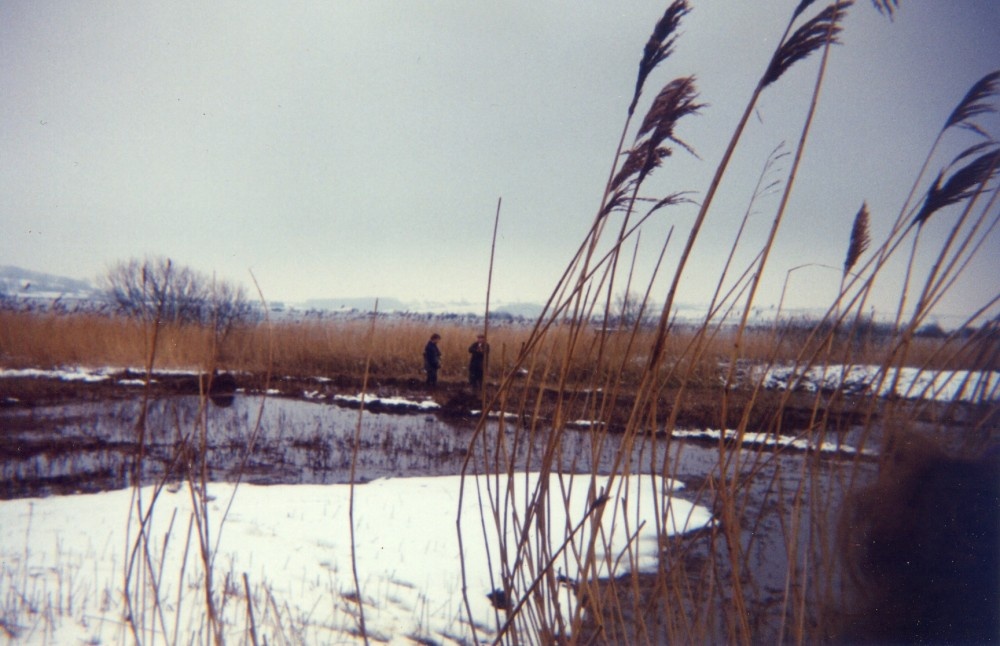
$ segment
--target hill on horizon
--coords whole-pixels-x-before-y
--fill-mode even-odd
[[[15,266],[3,265],[0,269],[0,294],[10,297],[29,298],[56,298],[95,299],[100,298],[101,292],[90,281],[29,270]]]
[[[10,298],[40,300],[57,300],[104,301],[104,293],[89,280],[71,278],[9,265],[0,265],[0,296]],[[363,312],[373,311],[377,300],[379,312],[402,312],[444,314],[482,314],[486,304],[466,301],[405,302],[396,297],[333,297],[308,299],[302,302],[285,301],[278,299],[270,302],[271,309],[286,310],[358,311]],[[492,313],[528,318],[537,317],[541,312],[543,307],[535,302],[495,303],[491,308]]]

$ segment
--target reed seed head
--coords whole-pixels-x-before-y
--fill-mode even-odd
[[[798,29],[778,48],[760,83],[761,88],[766,87],[776,81],[792,66],[829,42],[838,43],[837,36],[842,29],[840,23],[849,7],[854,3],[849,0],[830,5]]]
[[[894,11],[898,8],[899,0],[872,0],[873,6],[881,13],[887,16],[891,19],[894,15]]]
[[[863,203],[855,217],[851,233],[849,245],[844,265],[844,275],[847,275],[857,262],[860,257],[867,249],[870,243],[869,218],[869,213],[866,203]]]
[[[986,75],[973,85],[949,117],[945,125],[944,130],[954,126],[964,127],[974,131],[986,137],[989,137],[979,126],[972,121],[975,117],[997,112],[994,102],[1000,90],[1000,69]]]
[[[668,7],[663,15],[656,25],[644,48],[643,56],[640,62],[634,95],[628,111],[629,115],[633,114],[646,79],[655,67],[669,56],[673,51],[676,40],[676,33],[682,19],[690,10],[686,0],[675,0]]]
[[[672,154],[672,150],[662,143],[669,140],[693,152],[689,146],[674,136],[674,130],[677,123],[682,117],[699,112],[705,105],[698,102],[694,77],[681,77],[670,82],[659,93],[642,123],[637,135],[637,140],[648,134],[646,139],[637,142],[627,154],[626,160],[612,182],[612,189],[618,189],[630,180],[640,184],[650,172],[661,164],[664,159]]]
[[[955,172],[945,182],[944,177],[947,169],[941,170],[928,190],[922,206],[913,219],[911,226],[922,226],[934,213],[943,208],[974,196],[983,190],[988,182],[994,178],[1000,168],[1000,146],[994,144],[986,146],[989,150]],[[955,161],[969,156],[969,151],[965,151]],[[978,151],[983,149],[982,144],[972,147]]]

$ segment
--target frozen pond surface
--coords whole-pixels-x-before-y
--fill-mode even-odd
[[[495,473],[507,467],[496,456],[511,456],[519,472],[538,470],[551,433],[543,429],[516,443],[513,422],[507,422],[501,434],[497,421],[490,421],[469,456],[476,425],[474,420],[450,420],[431,413],[398,414],[363,412],[359,434],[357,409],[299,399],[237,395],[222,404],[202,403],[197,396],[172,396],[152,401],[148,407],[146,453],[141,484],[153,484],[169,473],[167,481],[180,481],[201,468],[201,429],[205,428],[206,476],[210,482],[234,482],[242,471],[242,482],[261,485],[292,484],[341,484],[351,482],[352,447],[358,434],[355,482],[369,482],[383,478],[407,478],[459,475],[468,461],[467,474]],[[120,489],[133,485],[132,466],[135,453],[135,427],[142,408],[139,399],[76,403],[58,406],[0,410],[0,423],[18,438],[19,452],[0,461],[0,499]],[[629,473],[665,473],[686,485],[682,496],[702,505],[708,503],[709,491],[697,492],[703,483],[720,477],[718,445],[709,431],[693,432],[677,431],[673,439],[639,437],[629,457]],[[804,463],[811,454],[798,450],[773,451],[773,447],[746,448],[739,464],[745,493],[752,507],[782,504],[789,501],[801,484]],[[622,439],[620,435],[608,435],[604,446],[596,446],[592,432],[574,429],[562,433],[557,450],[561,471],[571,473],[611,474]],[[853,460],[822,459],[811,468],[817,482],[835,482]],[[758,540],[752,549],[768,553],[763,561],[784,560],[784,544]],[[756,531],[779,532],[780,515],[758,514]],[[831,492],[828,504],[839,507],[839,495]]]
[[[239,394],[218,404],[190,396],[165,397],[151,402],[147,414],[143,485],[161,480],[180,481],[200,467],[205,454],[206,477],[213,482],[233,482],[241,472],[243,482],[255,485],[334,485],[350,482],[355,435],[358,439],[355,481],[371,483],[359,491],[372,494],[366,509],[377,518],[401,492],[382,500],[378,493],[394,486],[416,494],[437,476],[457,476],[467,464],[469,474],[492,473],[505,464],[498,455],[514,461],[519,472],[536,470],[552,434],[545,429],[515,435],[512,423],[489,422],[470,456],[469,449],[476,431],[475,420],[453,420],[428,412],[401,414],[364,412],[358,430],[359,410],[315,401]],[[0,456],[0,498],[19,498],[122,489],[133,484],[132,468],[141,403],[138,398],[0,410],[0,424],[17,449]],[[840,492],[826,485],[842,480],[850,460],[819,458],[811,468],[811,477],[803,481],[804,464],[817,454],[763,446],[746,449],[740,467],[745,505],[740,534],[747,568],[738,574],[743,581],[752,581],[754,606],[765,610],[760,621],[777,624],[770,615],[783,593],[788,565],[786,530],[795,518],[808,519],[808,509],[791,504],[797,492],[809,501],[813,490],[832,515],[840,507]],[[677,499],[715,512],[711,484],[720,477],[718,444],[707,430],[696,434],[679,432],[668,442],[665,438],[641,438],[627,457],[630,473],[665,472],[678,482]],[[582,428],[562,432],[556,451],[562,472],[610,474],[623,436],[610,434],[604,446],[594,446],[595,434]],[[253,509],[274,497],[287,503],[318,490],[313,487],[245,488],[239,499]],[[700,541],[690,554],[705,559],[715,543]],[[433,514],[448,519],[449,537],[454,531],[450,511]],[[326,506],[338,487],[318,494]],[[299,530],[282,525],[276,532],[295,536]],[[249,525],[251,534],[262,527],[259,518]],[[330,598],[330,590],[317,588],[323,599]]]

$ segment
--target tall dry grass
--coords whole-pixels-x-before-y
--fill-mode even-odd
[[[481,323],[439,321],[382,315],[379,319],[370,348],[366,342],[368,323],[362,320],[314,319],[305,318],[236,328],[217,348],[211,328],[194,325],[162,325],[156,363],[162,369],[223,370],[262,374],[269,370],[281,376],[348,376],[360,379],[370,352],[370,373],[378,378],[422,379],[422,347],[433,332],[442,334],[443,380],[463,381],[467,367],[468,347],[482,329]],[[0,311],[0,363],[7,368],[47,368],[71,366],[142,368],[150,341],[147,327],[139,320],[103,314]],[[872,325],[849,336],[842,330],[839,335],[814,335],[813,329],[830,327],[823,321],[787,319],[776,325],[750,327],[743,332],[740,360],[747,363],[792,362],[804,347],[818,348],[822,343],[832,343],[833,355],[843,355],[849,344],[854,362],[877,366],[887,359],[889,332]],[[646,324],[638,329],[603,329],[599,319],[579,331],[580,343],[593,351],[572,356],[567,374],[573,383],[585,385],[593,375],[621,366],[620,382],[633,387],[638,382],[656,331]],[[905,365],[947,369],[996,368],[996,360],[984,363],[974,343],[963,342],[975,337],[973,332],[957,329],[952,336],[913,336]],[[530,324],[491,325],[491,377],[497,381],[512,365],[530,335]],[[727,325],[706,340],[690,376],[705,384],[716,380],[729,360],[736,335],[734,325]],[[666,357],[690,363],[684,352],[700,332],[697,326],[679,324],[663,342]],[[550,330],[547,357],[555,348],[564,347],[571,331],[568,325]]]
[[[616,447],[624,457],[652,435],[673,433],[689,390],[702,382],[699,370],[711,365],[710,376],[721,380],[717,401],[720,428],[734,430],[735,442],[719,440],[716,463],[694,496],[716,513],[719,523],[695,542],[671,540],[659,524],[655,529],[663,551],[657,573],[640,576],[632,563],[597,562],[600,527],[611,522],[603,503],[616,489],[597,492],[582,535],[566,535],[566,543],[546,544],[545,477],[531,500],[515,500],[509,490],[494,500],[482,519],[502,536],[504,526],[495,520],[514,507],[521,513],[513,563],[503,578],[505,598],[517,600],[499,639],[506,643],[549,639],[647,643],[814,643],[836,638],[852,596],[842,576],[843,555],[836,543],[839,508],[857,486],[894,463],[894,449],[914,434],[927,432],[927,404],[850,393],[842,386],[814,392],[809,421],[794,432],[815,442],[837,437],[848,429],[830,414],[834,404],[846,404],[857,412],[859,447],[880,457],[827,461],[815,452],[789,481],[776,477],[776,455],[743,446],[746,434],[782,432],[782,407],[793,396],[789,390],[772,421],[761,428],[752,413],[763,391],[762,371],[747,382],[739,367],[749,358],[764,368],[791,360],[800,371],[877,362],[884,381],[897,382],[903,365],[994,368],[998,342],[993,317],[1000,296],[984,291],[982,307],[966,321],[983,329],[979,336],[956,335],[935,344],[917,343],[916,333],[996,228],[998,143],[975,121],[995,111],[997,77],[988,75],[960,102],[928,157],[950,142],[950,131],[974,129],[984,140],[951,158],[933,180],[916,177],[913,195],[883,240],[870,240],[867,209],[861,208],[846,236],[842,288],[819,323],[802,330],[777,325],[761,334],[749,326],[760,281],[767,265],[807,148],[831,50],[852,2],[839,1],[815,10],[807,0],[796,7],[718,163],[681,247],[654,333],[636,329],[593,339],[589,322],[605,313],[622,281],[635,286],[629,252],[646,216],[684,202],[682,190],[660,198],[643,195],[646,178],[688,143],[678,138],[683,122],[702,112],[694,78],[688,74],[666,82],[638,127],[632,125],[644,88],[673,51],[688,3],[671,2],[643,51],[636,86],[600,205],[588,232],[513,364],[532,382],[560,392],[547,434],[532,424],[492,436],[481,423],[476,441],[484,444],[541,441],[547,446],[542,471],[588,482],[588,475],[565,473],[558,440],[576,414],[573,387],[588,380],[594,445]],[[673,303],[698,239],[709,226],[725,228],[712,206],[760,97],[792,67],[816,58],[815,81],[766,239],[748,255],[754,259],[741,275],[721,278],[711,312],[694,332],[681,332],[672,316]],[[924,221],[948,206],[960,210],[948,238],[930,250],[927,275],[908,276],[901,293],[892,336],[867,339],[866,313],[875,281],[908,241],[914,257]],[[560,584],[553,562],[581,573],[574,585],[591,612],[565,614],[556,601]],[[509,372],[491,406],[532,410],[532,393]],[[755,529],[766,526],[781,536],[785,554],[761,565]],[[775,566],[783,572],[784,588],[764,591],[754,582]],[[986,430],[961,449],[980,452],[997,434]],[[995,411],[987,402],[970,427],[982,432]],[[932,432],[949,441],[949,425],[933,414]],[[675,460],[647,467],[667,479],[674,474]],[[622,406],[629,412],[622,433],[608,433]],[[630,476],[631,464],[623,459],[612,473],[619,481]],[[750,244],[737,233],[732,256]],[[597,578],[600,565],[622,577]],[[526,465],[496,465],[513,475]],[[548,546],[537,552],[520,551],[536,545]],[[895,3],[877,6],[891,13]]]

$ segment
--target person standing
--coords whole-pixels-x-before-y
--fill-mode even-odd
[[[489,345],[487,344],[485,335],[479,334],[475,342],[469,347],[470,358],[469,365],[469,383],[475,389],[481,389],[483,384],[485,364],[489,351]]]
[[[425,346],[423,355],[424,359],[424,369],[426,373],[426,383],[428,387],[433,388],[437,386],[437,375],[441,362],[441,351],[437,344],[442,337],[438,334],[434,332]]]

